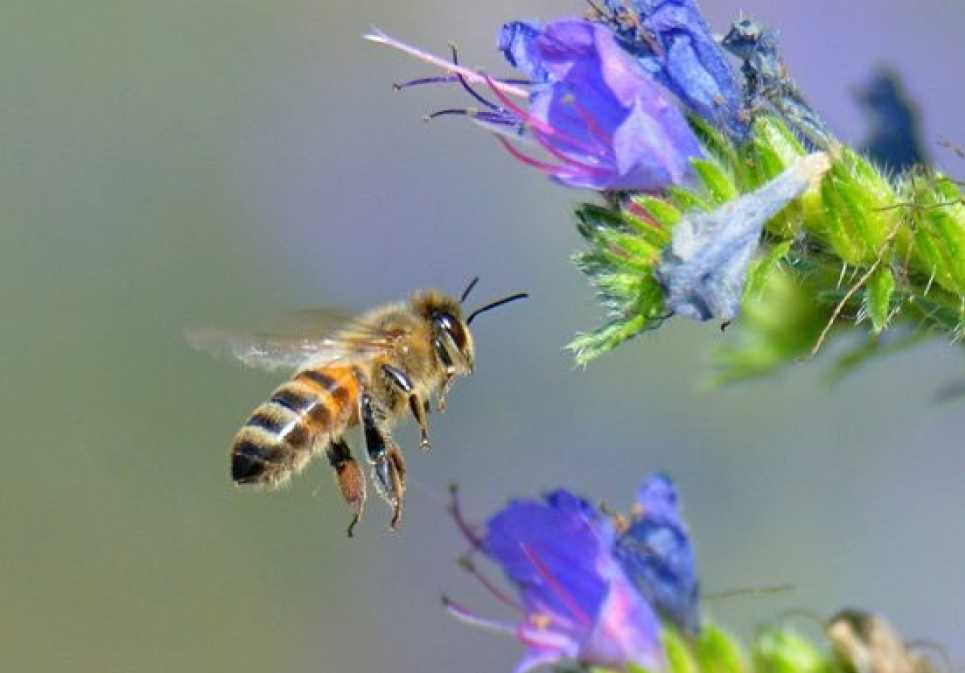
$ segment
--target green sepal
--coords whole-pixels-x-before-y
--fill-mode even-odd
[[[672,628],[664,628],[661,633],[661,639],[667,664],[666,669],[667,673],[702,673],[699,663],[689,643],[679,632]]]
[[[868,287],[865,297],[865,309],[872,322],[873,334],[878,335],[886,328],[891,314],[891,304],[895,288],[895,279],[890,269],[878,266],[872,274],[868,282]]]
[[[738,642],[724,631],[713,624],[705,624],[694,646],[696,656],[701,673],[747,673],[748,669],[746,659]]]
[[[744,295],[744,301],[752,301],[762,294],[767,281],[771,274],[790,251],[793,241],[788,240],[777,244],[770,248],[760,260],[752,266],[748,276],[748,281]]]
[[[753,653],[754,669],[756,673],[832,673],[836,670],[833,664],[824,653],[802,636],[792,630],[775,627],[767,627],[758,634]]]
[[[692,164],[715,206],[734,199],[740,196],[740,192],[736,187],[731,177],[723,170],[719,164],[705,160],[694,160]]]
[[[707,211],[713,208],[713,203],[706,197],[688,189],[677,187],[668,187],[666,190],[666,197],[677,207],[678,211],[684,212],[697,210],[700,211]]]
[[[789,163],[806,154],[806,150],[800,141],[789,128],[775,117],[770,115],[761,115],[755,122],[753,129],[755,155],[757,159],[757,167],[759,179],[756,186],[780,173]]]
[[[938,243],[939,257],[938,273],[942,276],[948,289],[960,294],[965,293],[965,264],[962,260],[965,256],[965,209],[960,202],[949,205],[938,199],[931,198],[922,207],[927,208],[926,223]],[[959,192],[958,199],[963,198]]]
[[[821,194],[824,207],[821,219],[811,223],[810,230],[820,239],[824,239],[838,258],[846,264],[857,266],[867,265],[874,262],[894,229],[892,214],[887,207],[898,198],[866,160],[849,152],[845,152],[843,158],[834,162],[831,173],[822,184]]]
[[[657,226],[665,233],[664,244],[670,243],[670,230],[682,217],[681,209],[675,205],[665,200],[645,195],[633,198],[636,207],[647,214],[652,221],[658,225],[651,224],[650,227]],[[632,220],[636,219],[632,211],[628,211],[627,218]]]

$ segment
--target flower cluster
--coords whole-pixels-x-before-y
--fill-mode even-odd
[[[527,164],[542,169],[560,184],[600,191],[660,192],[670,186],[693,184],[692,160],[704,156],[701,144],[684,116],[694,112],[735,139],[746,140],[749,132],[748,118],[741,106],[741,86],[693,0],[666,0],[633,3],[632,9],[610,0],[595,21],[570,16],[544,24],[518,21],[504,24],[496,42],[509,64],[527,76],[528,104],[514,103],[500,82],[484,77],[498,102],[490,101],[469,87],[464,73],[453,63],[454,77],[418,81],[461,81],[484,109],[460,109],[500,135],[508,150]],[[367,37],[386,43],[442,66],[436,59],[378,32]],[[549,156],[544,162],[513,146],[512,140],[533,142]],[[633,29],[625,28],[628,15],[633,14]]]
[[[637,502],[629,519],[609,516],[569,491],[558,489],[539,500],[517,500],[490,518],[480,534],[465,520],[454,498],[452,512],[472,547],[465,563],[500,601],[509,605],[519,614],[519,622],[506,624],[483,619],[450,600],[447,608],[462,620],[514,634],[527,650],[516,671],[520,673],[542,664],[573,662],[621,670],[629,664],[654,670],[664,667],[667,659],[661,642],[661,622],[689,637],[696,636],[700,628],[696,566],[688,532],[679,512],[675,487],[668,477],[658,474],[647,479],[639,490]],[[507,596],[474,567],[471,555],[480,553],[500,567],[519,598]]]
[[[541,665],[560,671],[582,670],[669,673],[745,673],[762,672],[805,673],[845,671],[894,671],[902,673],[927,673],[936,669],[933,663],[906,643],[883,615],[850,607],[822,621],[826,643],[823,650],[787,626],[770,625],[760,630],[752,644],[750,663],[741,646],[730,636],[701,616],[695,557],[690,535],[680,511],[676,487],[667,475],[655,473],[643,481],[629,515],[614,514],[562,488],[540,498],[515,500],[489,518],[483,526],[474,526],[465,519],[453,488],[451,514],[471,548],[461,562],[493,597],[517,615],[516,620],[503,622],[485,618],[447,597],[443,602],[450,613],[465,623],[515,637],[526,649],[515,671],[525,673]],[[481,555],[499,567],[515,594],[507,593],[475,566],[474,556]]]
[[[965,333],[965,201],[960,184],[923,167],[915,111],[893,79],[883,75],[860,98],[872,121],[870,137],[860,152],[843,145],[808,102],[781,56],[777,31],[743,15],[718,42],[694,0],[591,0],[589,15],[542,22],[512,21],[498,31],[497,46],[517,76],[498,78],[460,66],[454,49],[450,63],[375,31],[369,37],[444,69],[447,75],[400,84],[457,83],[474,102],[431,115],[458,115],[493,133],[512,156],[564,186],[591,191],[597,199],[576,209],[577,228],[589,246],[574,257],[607,308],[607,324],[576,339],[570,346],[582,364],[672,316],[737,325],[720,357],[721,381],[761,374],[814,355],[834,331],[846,327],[865,338],[841,361],[855,363],[935,331],[959,340]],[[880,615],[850,609],[824,623],[827,644],[823,651],[789,629],[771,626],[760,631],[749,657],[702,615],[693,547],[671,479],[659,474],[644,480],[629,516],[615,515],[564,489],[509,504],[478,527],[467,522],[453,497],[452,514],[471,547],[463,564],[514,617],[504,622],[486,618],[447,598],[446,608],[460,620],[514,636],[526,649],[516,673],[542,665],[667,673],[823,672],[896,670],[923,673],[934,668],[914,653]],[[511,591],[490,580],[474,563],[481,556],[500,568]],[[886,329],[903,339],[883,339]]]
[[[543,22],[510,21],[498,32],[497,47],[523,78],[500,79],[447,62],[377,32],[368,36],[448,70],[447,76],[413,81],[458,83],[473,98],[473,107],[451,108],[436,114],[463,114],[494,134],[513,156],[563,185],[593,191],[602,198],[577,209],[578,230],[590,246],[574,258],[597,292],[608,316],[605,325],[577,337],[570,345],[581,365],[674,315],[729,326],[736,318],[735,335],[718,353],[720,381],[758,375],[813,356],[833,333],[848,327],[863,337],[840,362],[862,361],[930,331],[957,340],[965,333],[965,203],[959,183],[919,166],[916,117],[891,80],[868,90],[861,98],[875,126],[862,154],[842,144],[810,105],[781,56],[777,32],[746,16],[736,20],[718,43],[694,0],[602,0],[585,16]],[[881,339],[887,329],[901,338]]]

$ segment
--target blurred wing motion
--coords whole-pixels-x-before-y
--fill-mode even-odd
[[[339,309],[311,309],[288,314],[275,326],[263,331],[251,332],[211,328],[192,329],[184,333],[188,342],[197,349],[216,356],[228,355],[237,359],[247,366],[269,371],[292,370],[311,362],[332,362],[343,358],[347,351],[357,355],[373,355],[390,349],[400,336],[396,333],[382,330]]]

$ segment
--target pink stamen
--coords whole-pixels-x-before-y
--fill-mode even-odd
[[[517,631],[517,627],[513,625],[494,621],[483,618],[471,612],[466,608],[454,602],[447,597],[443,596],[443,604],[446,610],[456,618],[468,624],[504,634],[516,635]]]
[[[505,593],[491,580],[480,571],[470,559],[466,558],[459,564],[465,569],[498,601],[518,612],[525,613],[523,606]]]
[[[610,172],[608,169],[595,165],[582,162],[575,159],[558,149],[550,142],[545,134],[538,130],[534,130],[533,135],[539,144],[552,156],[569,165],[590,173],[595,173],[598,175],[605,175]],[[578,146],[580,143],[570,137],[557,133],[553,135],[557,138]]]
[[[530,624],[522,624],[517,629],[515,633],[516,637],[523,645],[534,648],[544,649],[551,648],[561,651],[565,651],[572,640],[565,635],[547,630],[542,630],[538,628],[534,630]]]
[[[450,497],[450,503],[448,509],[460,531],[470,544],[474,551],[481,548],[482,540],[473,529],[473,526],[467,522],[462,513],[458,497],[458,489],[456,485],[452,484],[449,489]]]
[[[524,613],[523,606],[503,592],[494,582],[480,572],[468,556],[460,561],[460,565],[476,578],[480,583],[494,598],[517,612]],[[482,540],[475,532],[472,525],[467,522],[463,515],[459,501],[457,488],[454,483],[450,488],[450,504],[448,509],[461,533],[469,542],[473,551],[481,550]]]
[[[564,167],[547,162],[541,161],[524,154],[519,150],[509,141],[501,136],[495,137],[513,157],[525,164],[551,174],[556,174],[562,171]]]
[[[592,155],[592,146],[586,146],[576,139],[562,134],[548,123],[533,116],[525,109],[509,98],[495,85],[499,83],[486,75],[486,81],[501,104],[514,114],[532,130],[544,134],[548,137],[557,138],[572,145],[577,148],[583,150]]]
[[[603,127],[598,124],[593,116],[589,114],[584,106],[578,105],[573,101],[573,107],[586,126],[591,137],[595,137],[600,144],[600,148],[613,147],[613,139],[611,134],[607,133]],[[600,154],[602,157],[605,153]]]
[[[461,66],[404,43],[374,27],[362,37],[374,43],[386,45],[409,55],[417,59],[449,72],[460,75],[468,82],[479,84],[487,83],[505,94],[525,99],[529,97],[529,90],[495,80],[470,69]]]
[[[564,135],[546,122],[535,117],[526,110],[510,99],[494,86],[494,81],[487,76],[487,80],[499,102],[515,115],[532,131],[534,136],[543,148],[549,153],[562,161],[589,171],[603,174],[610,172],[605,169],[578,161],[556,149],[547,139],[554,138],[584,152],[589,156],[593,156],[597,154],[594,147],[568,135]]]
[[[548,568],[530,548],[526,545],[521,545],[523,552],[530,561],[534,565],[541,576],[547,580],[547,584],[551,587],[576,618],[585,625],[589,626],[592,622],[588,615],[583,612],[581,608],[573,599],[554,575],[550,572]]]

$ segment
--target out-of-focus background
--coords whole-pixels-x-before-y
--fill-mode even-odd
[[[0,6],[0,417],[0,670],[141,673],[177,671],[510,671],[522,651],[516,643],[454,622],[439,606],[444,591],[485,614],[506,616],[453,561],[466,548],[442,507],[448,482],[459,482],[468,513],[481,520],[508,499],[563,485],[622,509],[645,474],[659,468],[676,477],[697,542],[704,587],[709,593],[790,583],[793,593],[709,602],[708,611],[742,633],[793,609],[826,615],[848,604],[883,611],[910,637],[938,641],[959,666],[965,659],[965,579],[963,406],[933,401],[940,386],[965,377],[961,348],[936,343],[877,363],[832,388],[823,383],[827,357],[764,382],[708,393],[699,388],[710,347],[726,337],[715,326],[676,322],[579,371],[561,348],[577,331],[596,325],[601,313],[568,255],[580,245],[570,211],[581,196],[516,163],[486,134],[455,118],[422,124],[422,113],[468,100],[453,88],[393,93],[392,82],[433,72],[359,37],[373,24],[440,53],[455,39],[466,62],[504,73],[492,43],[501,21],[583,13],[580,1],[483,2],[365,0],[343,5],[316,1],[5,0]],[[477,302],[525,288],[533,297],[477,322],[478,372],[456,384],[446,415],[431,417],[434,450],[422,456],[411,423],[400,428],[412,479],[401,532],[389,533],[387,510],[373,498],[355,539],[345,539],[346,511],[322,460],[281,493],[248,493],[231,487],[226,449],[239,424],[281,379],[191,350],[181,332],[198,325],[258,326],[288,310],[321,304],[367,308],[429,285],[456,292],[478,273]],[[865,128],[852,94],[881,63],[897,68],[922,109],[928,150],[953,175],[965,178],[965,163],[935,144],[941,136],[965,147],[965,88],[960,84],[965,4],[952,0],[874,1],[706,2],[703,9],[721,32],[742,9],[780,27],[787,61],[802,87],[843,138],[857,142]]]

